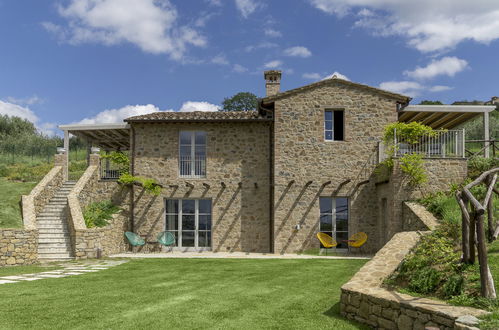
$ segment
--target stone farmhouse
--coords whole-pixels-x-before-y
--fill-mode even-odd
[[[177,250],[237,251],[273,253],[294,253],[321,246],[315,235],[322,231],[337,238],[339,251],[349,249],[345,241],[354,233],[365,232],[369,239],[359,252],[370,253],[377,251],[397,232],[427,228],[415,218],[410,205],[404,202],[427,192],[445,189],[451,184],[461,182],[466,176],[466,160],[464,150],[464,131],[455,127],[480,114],[488,126],[488,114],[495,106],[411,106],[409,97],[334,77],[284,92],[280,91],[281,71],[265,71],[266,96],[260,99],[256,111],[240,112],[161,112],[127,118],[123,124],[79,125],[60,125],[65,134],[65,148],[56,158],[56,166],[29,195],[23,197],[23,215],[25,228],[10,236],[23,235],[31,238],[24,250],[34,252],[28,257],[18,256],[20,260],[35,258],[90,258],[130,250],[123,233],[131,230],[147,240],[144,250],[157,249],[156,237],[159,232],[170,231],[177,237]],[[398,121],[407,122],[418,121],[437,129],[446,129],[434,142],[420,147],[426,158],[425,167],[430,178],[424,189],[412,189],[397,166],[383,178],[374,171],[384,156],[382,140],[385,125]],[[69,134],[80,136],[105,151],[120,150],[130,152],[130,174],[156,180],[163,187],[160,196],[148,194],[139,186],[128,187],[117,184],[118,175],[109,162],[94,154],[90,155],[88,168],[78,182],[67,181]],[[81,210],[91,202],[112,199],[124,209],[109,226],[102,228],[86,228]]]

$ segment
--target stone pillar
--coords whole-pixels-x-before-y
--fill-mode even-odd
[[[66,152],[54,155],[54,166],[61,166],[63,169],[63,176],[64,180],[67,180],[68,176],[68,170],[67,155],[66,157],[67,150]]]
[[[89,166],[99,166],[100,162],[100,158],[99,154],[91,154],[89,157]]]

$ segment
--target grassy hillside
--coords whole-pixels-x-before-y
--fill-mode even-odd
[[[29,194],[32,189],[36,184],[35,182],[28,182],[10,181],[4,178],[0,178],[0,228],[18,228],[22,227],[22,219],[20,209],[20,199],[22,195]]]

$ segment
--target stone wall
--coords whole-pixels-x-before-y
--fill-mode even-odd
[[[63,166],[55,166],[33,189],[29,195],[22,196],[22,213],[24,228],[29,230],[36,229],[36,217],[42,210],[55,193],[62,185],[64,181],[63,170]]]
[[[95,258],[100,252],[100,256],[105,256],[125,251],[127,247],[124,235],[125,231],[129,230],[130,206],[130,188],[120,185],[115,181],[100,181],[99,160],[98,155],[91,155],[90,160],[90,165],[75,186],[68,196],[69,209],[68,207],[69,216],[68,216],[74,254],[76,259]],[[110,200],[116,205],[120,206],[123,210],[119,214],[115,215],[108,226],[100,228],[87,228],[83,218],[83,212],[86,206],[92,203],[106,200]]]
[[[415,297],[382,288],[383,280],[394,272],[408,253],[418,242],[420,238],[426,232],[398,232],[378,253],[355,274],[350,281],[342,286],[340,306],[341,314],[348,318],[368,325],[374,328],[395,329],[405,330],[409,329],[422,330],[426,327],[436,327],[442,329],[472,329],[463,324],[458,324],[455,320],[467,314],[476,318],[486,313],[485,311],[467,307],[458,307],[449,305],[441,301]]]
[[[199,199],[212,199],[212,251],[225,251],[269,252],[270,246],[270,124],[266,122],[232,122],[230,123],[167,123],[133,124],[135,136],[134,175],[154,179],[164,187],[160,196],[152,196],[139,187],[133,187],[134,212],[133,217],[133,230],[150,242],[155,242],[157,234],[165,229],[165,199]],[[207,170],[206,178],[192,179],[179,177],[179,132],[183,130],[201,130],[207,133]]]
[[[8,229],[0,229],[0,266],[26,265],[35,264],[37,263],[38,253],[37,251],[38,247],[38,230]]]
[[[463,182],[467,176],[467,159],[443,159],[425,159],[424,167],[428,177],[428,181],[420,188],[414,188],[409,185],[407,176],[401,171],[398,159],[394,159],[394,166],[387,182],[377,183],[376,188],[377,202],[379,206],[378,211],[378,229],[380,237],[380,247],[389,240],[395,233],[407,230],[425,229],[423,228],[404,228],[404,219],[405,215],[410,216],[409,209],[404,213],[404,202],[420,198],[430,193],[449,190],[451,184],[458,184]]]
[[[397,120],[397,101],[365,89],[350,87],[331,81],[331,83],[277,100],[275,104],[275,174],[274,215],[275,253],[293,253],[320,246],[315,234],[319,231],[319,197],[337,196],[350,198],[349,234],[361,231],[368,233],[369,239],[360,252],[375,252],[379,245],[379,234],[377,224],[377,212],[378,208],[375,185],[373,180],[366,184],[358,185],[370,178],[374,169],[372,157],[377,157],[377,146],[383,135],[383,130],[386,125]],[[324,141],[324,113],[324,109],[344,109],[344,141]],[[296,230],[297,224],[302,229]],[[350,179],[347,184],[341,184]]]

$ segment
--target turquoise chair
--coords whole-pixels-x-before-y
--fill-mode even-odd
[[[133,247],[142,246],[146,245],[145,244],[145,240],[138,235],[132,232],[127,232],[129,231],[125,232],[125,235],[129,242]]]
[[[159,243],[164,246],[169,248],[171,253],[171,251],[172,251],[176,241],[175,237],[171,232],[167,232],[165,231],[158,234],[157,239],[158,243]]]

